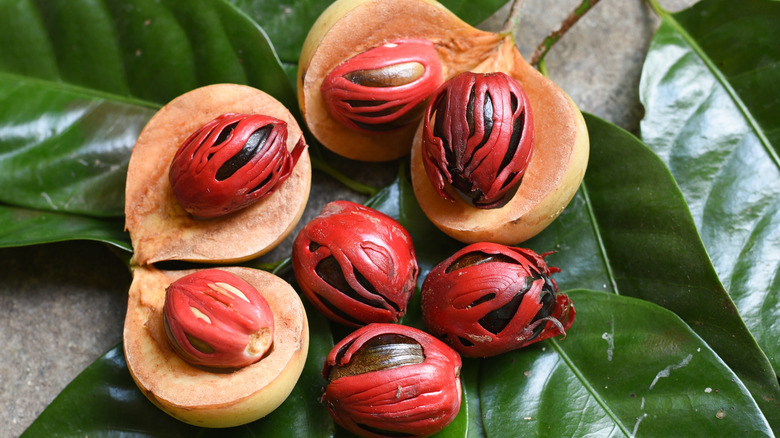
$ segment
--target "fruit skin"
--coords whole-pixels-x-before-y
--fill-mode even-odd
[[[416,129],[416,123],[380,135],[358,132],[344,126],[331,116],[326,107],[320,90],[327,75],[344,61],[370,49],[398,39],[414,39],[427,40],[433,43],[441,61],[443,80],[475,67],[493,53],[502,39],[499,35],[473,28],[437,2],[425,0],[336,0],[320,15],[308,33],[299,58],[297,80],[299,108],[312,134],[327,148],[338,154],[351,159],[363,161],[389,161],[408,155]]]
[[[208,269],[197,271],[175,281],[167,287],[163,312],[164,325],[170,345],[188,363],[208,369],[238,369],[252,364],[261,359],[272,345],[274,330],[274,318],[268,302],[253,286],[236,276],[220,269]]]
[[[549,268],[541,256],[528,249],[485,242],[466,246],[439,264],[430,271],[421,288],[421,309],[426,326],[432,334],[443,339],[461,354],[468,357],[489,357],[517,349],[566,332],[574,322],[575,309],[567,295],[558,292],[557,286],[550,276],[559,268]]]
[[[589,153],[589,141],[587,127],[579,109],[563,91],[527,63],[516,48],[512,39],[507,37],[495,53],[472,71],[477,72],[502,71],[517,80],[526,92],[533,112],[534,122],[534,151],[517,192],[501,208],[477,209],[453,193],[454,202],[440,197],[427,175],[423,163],[421,131],[412,146],[411,173],[412,184],[418,203],[431,222],[448,235],[467,244],[486,241],[512,245],[516,245],[536,235],[552,223],[566,207],[578,190],[586,171]],[[424,129],[421,122],[419,130]]]
[[[362,349],[373,340],[389,335],[399,335],[421,345],[423,358],[422,362],[394,366],[391,359],[385,359],[389,365],[351,374],[331,379],[325,388],[322,399],[337,423],[349,431],[365,437],[404,436],[429,436],[440,431],[455,418],[460,408],[462,394],[460,380],[461,360],[459,355],[445,343],[422,331],[411,327],[395,324],[373,323],[360,328],[340,341],[328,354],[322,376],[329,380],[336,368],[349,366],[350,362],[359,358]]]
[[[242,209],[268,196],[288,178],[306,145],[301,135],[292,151],[287,150],[287,123],[276,118],[260,114],[240,114],[226,113],[205,124],[184,141],[175,154],[169,170],[169,179],[174,195],[185,210],[197,217],[210,218],[222,216]]]
[[[308,151],[303,152],[289,177],[270,196],[242,210],[211,220],[198,219],[189,214],[174,197],[169,181],[169,166],[176,152],[184,140],[205,123],[225,113],[262,114],[274,117],[287,123],[288,133],[287,148],[292,151],[302,133],[291,113],[278,101],[266,93],[248,86],[233,84],[215,84],[193,90],[174,99],[155,114],[142,131],[131,154],[127,174],[125,216],[134,251],[133,260],[136,264],[145,265],[167,260],[193,261],[211,263],[234,263],[250,259],[266,253],[291,234],[302,215],[308,200],[311,183],[311,166]]]
[[[534,126],[532,111],[526,95],[521,86],[512,77],[500,72],[482,73],[464,72],[447,81],[436,93],[429,103],[423,119],[422,140],[424,166],[429,178],[442,198],[453,200],[452,196],[445,190],[445,185],[450,184],[463,195],[471,198],[472,205],[479,208],[494,208],[503,205],[515,192],[521,181],[533,150]]]
[[[329,319],[348,326],[356,327],[373,322],[394,322],[405,314],[408,303],[413,295],[419,270],[411,237],[401,224],[392,218],[376,210],[348,201],[335,201],[326,205],[319,216],[313,219],[303,227],[294,241],[292,259],[295,276],[302,291],[309,301]]]
[[[321,93],[329,113],[343,125],[353,130],[376,135],[395,130],[411,124],[416,124],[427,100],[442,82],[441,64],[433,43],[427,40],[403,39],[389,42],[361,53],[343,62],[327,75],[321,86]]]
[[[163,312],[165,289],[170,283],[194,271],[160,271],[152,267],[135,267],[128,299],[128,305],[123,334],[123,345],[129,371],[134,380],[145,396],[162,410],[181,421],[201,427],[230,427],[248,423],[266,415],[278,407],[292,391],[302,371],[308,351],[309,335],[305,311],[296,291],[285,281],[269,273],[249,268],[228,267],[220,268],[243,279],[254,287],[267,299],[275,318],[274,346],[262,360],[231,373],[217,373],[200,369],[185,362],[169,345],[163,323]]]

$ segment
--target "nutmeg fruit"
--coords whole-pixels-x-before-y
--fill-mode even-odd
[[[130,373],[147,398],[168,414],[184,422],[203,427],[229,427],[244,424],[265,416],[281,404],[293,389],[302,371],[308,351],[309,336],[306,315],[301,301],[292,286],[280,278],[267,272],[249,268],[231,267],[220,269],[236,276],[251,285],[267,300],[274,317],[274,328],[272,346],[258,361],[228,373],[209,371],[192,365],[183,359],[170,344],[166,335],[163,313],[166,287],[194,271],[163,271],[150,267],[135,267],[129,295],[128,306],[124,327],[124,351]]]
[[[334,152],[347,158],[364,161],[389,161],[408,154],[421,111],[404,111],[401,123],[362,125],[358,130],[351,123],[343,124],[340,115],[332,113],[323,93],[323,82],[336,79],[331,75],[336,69],[339,77],[349,73],[348,64],[388,45],[397,45],[399,41],[413,41],[420,45],[430,45],[431,51],[414,49],[414,55],[405,53],[402,47],[391,51],[375,61],[377,69],[387,66],[409,66],[409,62],[418,62],[425,72],[440,77],[421,80],[403,79],[400,83],[395,81],[396,73],[405,78],[410,74],[408,68],[386,71],[388,75],[372,86],[393,92],[395,88],[411,88],[412,94],[424,89],[428,94],[436,90],[431,84],[440,83],[458,73],[475,67],[490,56],[502,39],[499,35],[473,28],[437,2],[428,0],[337,0],[322,13],[309,31],[300,55],[297,82],[299,106],[310,131],[322,144]],[[358,100],[359,110],[364,111],[366,106],[383,104],[392,99],[379,95],[371,100],[356,92],[354,97],[342,96],[341,100]],[[373,65],[355,62],[354,70],[365,71],[374,70]],[[386,112],[398,112],[392,105],[388,105],[382,111],[373,115],[384,117]]]
[[[129,232],[134,251],[133,259],[136,264],[143,265],[169,260],[178,260],[215,263],[244,261],[263,254],[274,247],[290,234],[301,217],[307,203],[311,184],[311,167],[308,152],[303,150],[287,178],[266,197],[237,211],[210,219],[198,217],[188,212],[175,196],[169,178],[171,164],[180,146],[195,132],[214,119],[229,113],[270,116],[286,124],[287,137],[284,146],[292,152],[302,139],[302,132],[291,113],[278,101],[266,93],[248,86],[233,84],[216,84],[195,89],[174,99],[155,114],[142,131],[133,149],[128,166],[125,205],[126,228]]]
[[[511,37],[506,37],[496,52],[478,66],[471,70],[476,73],[503,72],[517,80],[527,95],[533,115],[534,131],[534,144],[532,154],[516,192],[498,208],[478,208],[457,194],[450,184],[444,188],[452,195],[444,198],[439,193],[436,182],[432,182],[425,170],[422,139],[423,122],[421,122],[411,152],[411,176],[414,192],[420,206],[431,222],[448,235],[464,243],[491,242],[514,245],[533,237],[549,225],[566,207],[580,186],[586,170],[589,153],[589,137],[582,114],[568,95],[524,60]]]

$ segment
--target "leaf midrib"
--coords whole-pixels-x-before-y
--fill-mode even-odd
[[[560,345],[556,339],[550,339],[549,343],[555,350],[560,357],[583,386],[594,398],[599,405],[614,422],[617,427],[628,437],[632,436],[632,432],[628,430],[624,424],[612,410],[600,394],[584,375]]]
[[[585,181],[582,181],[579,189],[584,199],[589,221],[593,229],[594,234],[610,283],[612,290],[615,294],[620,295],[615,274],[610,263],[603,237],[599,227],[595,212],[589,196],[587,187]]]
[[[157,103],[129,96],[124,96],[84,87],[65,82],[60,82],[26,76],[5,72],[0,72],[0,82],[15,82],[19,84],[26,84],[33,85],[51,90],[58,90],[74,94],[78,94],[102,100],[123,103],[139,106],[155,110],[161,109],[161,105]]]

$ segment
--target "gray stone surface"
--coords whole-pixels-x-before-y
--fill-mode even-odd
[[[0,437],[17,437],[74,377],[103,353],[121,341],[127,291],[131,278],[128,269],[104,245],[90,242],[69,242],[21,248],[0,249],[0,422]],[[658,20],[643,0],[603,0],[558,43],[547,57],[547,65],[552,79],[571,96],[581,109],[609,120],[633,132],[637,131],[642,112],[637,89],[643,59]],[[539,43],[580,0],[526,0],[517,39],[522,52],[527,57]],[[365,200],[364,196],[348,192],[328,177],[317,172],[314,176],[311,200],[300,226],[317,214],[326,202],[336,199]],[[367,183],[380,186],[392,181],[396,166],[356,163],[334,157],[329,157],[337,167]],[[669,10],[680,10],[697,0],[662,0],[661,4]],[[504,8],[481,27],[495,29],[500,27],[508,8]],[[290,239],[268,256],[266,260],[277,260],[289,254]]]

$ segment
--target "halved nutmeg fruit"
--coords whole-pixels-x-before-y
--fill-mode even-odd
[[[527,63],[517,49],[511,37],[507,37],[494,54],[472,70],[476,74],[492,75],[496,72],[502,72],[516,81],[527,96],[528,112],[534,116],[518,124],[512,109],[522,108],[523,104],[511,87],[492,86],[488,92],[491,103],[488,113],[484,90],[476,83],[456,101],[450,99],[448,108],[440,103],[445,97],[438,97],[431,101],[425,120],[421,122],[412,148],[411,167],[412,184],[419,204],[429,219],[446,234],[465,243],[492,242],[513,245],[524,241],[538,234],[560,215],[576,193],[584,177],[589,155],[589,137],[582,114],[567,94]],[[530,128],[533,135],[529,162],[524,154],[516,158],[522,166],[513,166],[512,157],[525,148],[522,139]],[[509,144],[498,147],[487,125],[491,126],[494,135],[501,125],[509,128],[505,139]],[[508,101],[510,110],[495,110],[501,101]],[[484,156],[488,150],[498,151],[498,156]],[[453,137],[451,127],[459,124],[458,134]],[[451,119],[459,117],[468,123]]]
[[[185,271],[161,271],[154,264],[161,261],[236,262],[263,254],[287,237],[299,220],[307,202],[311,183],[311,166],[302,133],[291,113],[270,95],[245,85],[219,84],[193,90],[169,102],[148,123],[137,140],[129,162],[125,202],[126,224],[133,246],[133,275],[123,333],[125,355],[129,370],[140,389],[157,406],[179,420],[202,427],[231,427],[251,422],[270,413],[287,398],[301,374],[308,351],[308,325],[300,297],[287,282],[267,272],[239,267]]]
[[[169,260],[208,262],[233,262],[245,260],[264,254],[289,235],[299,220],[307,203],[311,182],[311,165],[301,130],[290,112],[272,96],[251,87],[234,84],[217,84],[196,89],[178,97],[166,105],[149,121],[137,140],[130,159],[127,175],[125,216],[134,251],[134,263],[144,265]]]
[[[306,314],[298,294],[287,282],[267,272],[248,268],[233,267],[202,271],[163,271],[150,267],[135,267],[124,328],[124,351],[130,373],[147,398],[170,415],[184,422],[203,427],[229,427],[244,424],[263,417],[279,406],[288,396],[297,382],[307,357],[309,337]],[[173,289],[175,297],[166,299],[166,289]],[[268,309],[272,315],[269,327]],[[176,309],[163,310],[173,305]]]
[[[426,102],[442,82],[460,72],[474,68],[494,52],[501,40],[500,35],[475,29],[435,1],[421,0],[338,0],[322,13],[309,32],[301,52],[297,82],[299,105],[309,129],[322,144],[336,153],[351,159],[366,161],[389,161],[408,154],[415,131]]]

